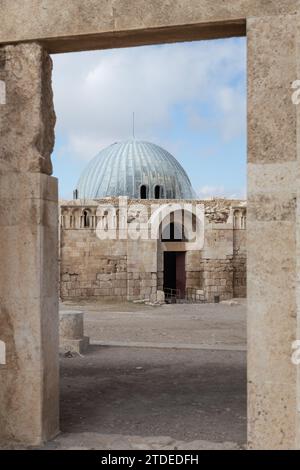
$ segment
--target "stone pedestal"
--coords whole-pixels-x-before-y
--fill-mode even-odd
[[[89,345],[89,338],[84,335],[83,312],[67,311],[61,311],[59,317],[60,317],[59,332],[59,346],[60,352],[64,353],[69,351],[71,352],[75,352],[80,354],[86,351]]]

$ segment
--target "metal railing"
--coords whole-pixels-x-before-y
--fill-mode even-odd
[[[193,288],[186,288],[185,299],[187,302],[188,303],[206,303],[206,302],[203,291],[199,290],[201,289]]]
[[[180,297],[181,293],[179,289],[176,289],[164,287],[165,299],[166,303],[176,303],[177,301]]]
[[[165,299],[166,303],[206,303],[206,302],[203,291],[199,289],[195,288],[186,288],[184,295],[183,296],[180,290],[181,289],[177,289],[164,287]]]

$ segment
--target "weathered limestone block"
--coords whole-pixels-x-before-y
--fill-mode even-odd
[[[50,154],[53,146],[54,118],[51,89],[51,61],[39,45],[32,44],[14,46],[8,46],[0,49],[0,79],[5,81],[6,95],[5,104],[0,104],[0,257],[1,261],[0,280],[0,339],[6,343],[6,363],[0,367],[0,442],[13,441],[36,445],[54,436],[58,431],[58,301],[57,297],[58,281],[58,239],[57,180],[42,173],[51,174]]]
[[[57,296],[58,280],[57,180],[42,174],[12,173],[0,176],[0,257],[1,261],[0,280],[0,338],[6,343],[6,364],[0,367],[0,441],[17,441],[34,445],[55,435],[58,431],[58,304]]]
[[[6,86],[6,105],[1,105],[0,112],[0,174],[9,171],[25,171],[45,173],[49,175],[53,172],[50,157],[54,144],[54,135],[55,115],[53,105],[51,83],[52,61],[48,54],[38,44],[22,44],[15,46],[8,46],[0,48],[0,80],[4,81]]]
[[[261,449],[292,449],[296,447],[296,368],[291,361],[291,346],[296,337],[296,299],[295,290],[296,268],[296,217],[295,202],[297,182],[296,161],[297,156],[296,139],[297,132],[296,108],[291,99],[291,85],[297,75],[296,64],[296,16],[253,18],[248,20],[248,205],[247,229],[248,273],[247,285],[248,301],[248,439],[250,448]]]
[[[102,241],[95,237],[95,231],[75,228],[64,228],[61,232],[61,248],[60,252],[61,262],[61,273],[60,294],[62,299],[86,297],[92,296],[111,295],[116,295],[115,288],[123,287],[126,282],[127,274],[126,240],[118,242],[113,246],[111,241]],[[63,205],[61,209],[67,214],[70,210],[68,207]],[[82,207],[76,216],[80,218]],[[110,254],[118,252],[117,256]],[[68,280],[68,275],[71,281],[71,286]]]
[[[215,259],[217,260],[226,259],[226,256],[232,256],[233,252],[233,230],[231,226],[224,228],[224,225],[222,223],[222,228],[212,228],[211,226],[207,226],[205,233],[205,239],[204,248],[202,254],[203,258],[214,260]]]
[[[300,186],[299,182],[300,170],[300,107],[299,103],[296,107],[297,117],[297,176],[298,180],[297,189],[297,196],[296,215],[297,219],[296,232],[296,268],[297,272],[296,285],[297,319],[297,330],[296,339],[300,340],[300,268]],[[296,425],[297,427],[296,444],[297,449],[300,449],[300,367],[298,364],[297,369],[297,412]],[[300,49],[300,11],[298,11],[297,20],[297,79],[300,80],[300,57],[299,53]]]
[[[206,300],[209,302],[214,302],[214,298],[217,293],[220,297],[220,300],[225,300],[233,297],[233,267],[231,259],[208,259],[201,261],[198,285],[202,286],[204,290]],[[191,282],[189,278],[189,286],[192,287]]]

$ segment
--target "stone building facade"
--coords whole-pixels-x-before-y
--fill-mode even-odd
[[[61,273],[60,294],[63,300],[91,298],[126,300],[147,299],[157,301],[157,291],[165,291],[166,295],[171,294],[183,299],[210,302],[246,296],[246,205],[244,201],[228,200],[222,199],[205,201],[195,200],[147,200],[127,199],[126,221],[120,232],[122,211],[118,197],[86,201],[78,200],[60,202],[60,269]],[[170,207],[170,221],[176,204],[190,206],[195,213],[196,206],[203,207],[205,213],[203,230],[204,242],[198,249],[181,233],[176,240],[164,240],[161,230],[156,239],[137,238],[133,239],[121,232],[130,231],[132,224],[136,224],[143,216],[148,223],[148,228],[151,232],[151,217],[150,210],[154,205],[158,209]],[[114,212],[116,234],[109,233],[106,226],[106,237],[102,236],[104,229],[103,221],[110,209]],[[177,270],[177,280],[171,280],[168,271]]]

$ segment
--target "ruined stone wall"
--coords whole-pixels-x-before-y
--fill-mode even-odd
[[[99,240],[96,236],[94,229],[82,228],[84,229],[66,229],[61,232],[61,274],[60,293],[63,300],[95,297],[110,298],[121,300],[126,299],[127,293],[127,265],[126,242],[122,241]]]
[[[199,290],[200,297],[207,302],[214,302],[216,296],[221,300],[226,300],[235,297],[246,297],[246,267],[247,263],[246,254],[246,230],[227,230],[223,233],[221,229],[216,228],[211,231],[205,231],[205,243],[206,249],[199,251],[187,252],[186,257],[186,287]],[[208,249],[208,245],[213,243],[213,257]],[[228,243],[226,250],[226,238]]]
[[[86,209],[75,203],[68,208],[64,207],[61,211],[60,273],[61,271],[60,293],[62,300],[98,297],[105,299],[123,300],[148,299],[155,300],[157,289],[156,241],[148,240],[102,240],[97,237],[95,230],[100,216],[96,215],[96,205],[87,205],[90,215],[89,223],[92,227],[83,227],[82,213]]]
[[[128,292],[127,297],[128,300],[147,299],[155,301],[158,287],[157,286],[157,272],[127,272],[128,283],[127,281],[128,288]]]
[[[157,286],[157,240],[128,240],[127,245],[128,275],[128,294],[127,296],[128,300],[147,299],[154,301],[156,300]]]
[[[215,223],[216,222],[207,223],[205,233],[205,239],[204,248],[201,254],[200,271],[201,269],[201,288],[204,292],[206,302],[215,302],[217,296],[220,301],[229,299],[233,297],[233,228],[231,223],[227,223],[227,218],[226,221]]]
[[[201,252],[197,250],[193,251],[188,251],[186,254],[186,288],[196,289],[200,289],[202,287],[201,266]]]
[[[203,259],[200,264],[202,283],[201,288],[204,292],[205,300],[208,302],[215,302],[217,297],[220,301],[229,299],[233,297],[233,273],[232,256],[225,259]]]

